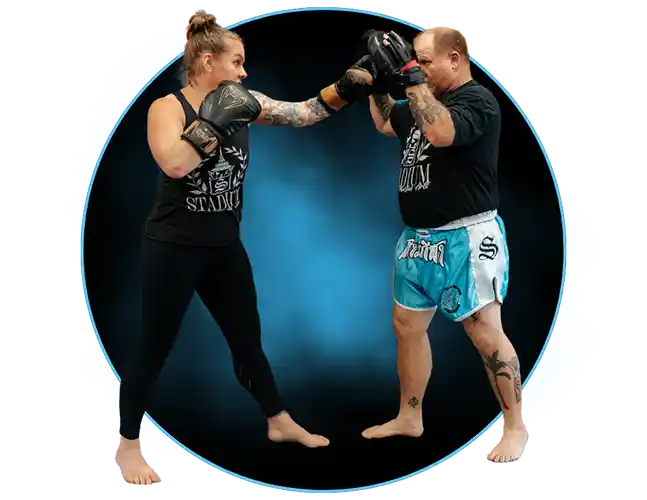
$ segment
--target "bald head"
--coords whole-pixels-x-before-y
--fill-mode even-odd
[[[457,52],[465,63],[469,64],[469,54],[467,44],[463,35],[457,30],[445,27],[436,27],[424,31],[418,34],[414,42],[421,42],[418,44],[432,50],[436,54],[449,54],[453,52]]]
[[[425,74],[425,80],[435,94],[452,89],[471,79],[469,54],[466,41],[462,34],[457,30],[445,27],[437,27],[418,33],[413,42],[417,60]]]

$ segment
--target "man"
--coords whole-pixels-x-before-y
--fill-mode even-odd
[[[461,322],[484,361],[487,374],[504,416],[503,438],[487,457],[493,462],[507,462],[519,459],[529,436],[521,417],[521,382],[518,358],[502,327],[501,305],[506,295],[508,282],[508,255],[504,224],[498,213],[497,163],[501,124],[500,109],[494,96],[472,78],[466,40],[457,30],[440,27],[417,34],[413,48],[396,33],[373,32],[366,43],[376,68],[377,80],[394,82],[405,91],[406,101],[397,103],[388,95],[374,94],[370,99],[370,112],[378,130],[385,135],[399,137],[402,148],[399,193],[401,215],[406,226],[397,244],[394,277],[394,327],[397,338],[397,358],[401,389],[400,409],[396,419],[365,430],[362,436],[371,439],[400,435],[418,437],[423,433],[422,402],[432,369],[432,356],[427,330],[437,309],[454,321]]]

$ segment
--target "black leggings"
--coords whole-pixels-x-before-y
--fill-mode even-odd
[[[195,290],[224,334],[232,355],[235,374],[240,383],[255,398],[266,417],[272,417],[284,410],[267,358],[262,349],[260,324],[255,286],[248,256],[240,240],[228,247],[193,247],[150,240],[144,236],[142,247],[142,334],[135,348],[134,356],[122,376],[119,399],[120,415],[120,434],[127,439],[138,439],[141,424],[151,392],[178,333],[183,317]]]

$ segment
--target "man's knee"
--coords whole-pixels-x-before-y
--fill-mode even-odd
[[[433,311],[413,311],[405,309],[396,305],[394,309],[393,322],[394,333],[398,339],[406,339],[418,337],[426,335],[430,323],[433,316]]]
[[[497,344],[499,337],[504,334],[501,323],[500,308],[500,304],[494,301],[478,311],[463,321],[463,325],[466,332],[478,349],[487,349]]]

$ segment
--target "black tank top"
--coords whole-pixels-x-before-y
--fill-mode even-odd
[[[171,178],[162,171],[157,188],[157,198],[144,226],[144,234],[153,239],[183,244],[202,246],[218,246],[230,244],[239,238],[239,223],[242,218],[243,186],[249,160],[249,127],[244,127],[227,141],[220,145],[216,154],[203,162],[200,166],[182,178],[178,179]],[[180,91],[173,93],[184,109],[187,126],[197,118],[197,114]]]

